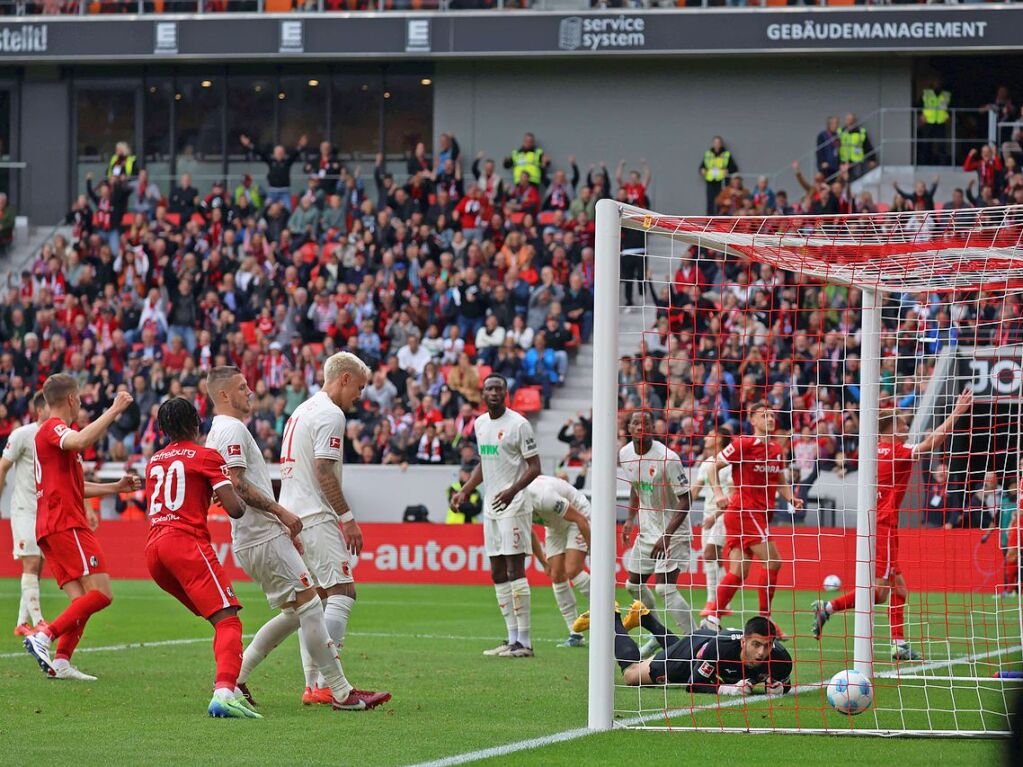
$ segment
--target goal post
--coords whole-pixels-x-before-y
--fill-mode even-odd
[[[1023,630],[1018,562],[1013,572],[1009,553],[1023,535],[1023,509],[1018,514],[1023,386],[1023,206],[971,210],[786,217],[693,217],[662,214],[603,199],[596,207],[592,487],[593,497],[588,725],[596,731],[617,727],[880,735],[1003,736],[1018,682],[1008,672],[1023,671]],[[683,463],[691,486],[718,426],[749,430],[746,407],[756,400],[768,400],[785,418],[769,442],[784,445],[786,465],[810,509],[804,516],[780,505],[772,525],[783,567],[775,573],[758,561],[744,578],[726,626],[739,628],[764,605],[785,633],[794,668],[790,695],[725,698],[670,684],[626,686],[615,662],[614,603],[630,604],[616,523],[626,514],[628,487],[619,476],[618,451],[626,440],[625,413],[649,410],[656,435]],[[877,516],[879,423],[883,412],[906,419],[913,442],[949,419],[956,395],[969,386],[976,392],[973,410],[960,417],[934,452],[917,461],[895,540],[880,535]],[[701,496],[692,506],[692,554],[679,568],[678,588],[696,615],[710,594]],[[826,702],[823,689],[834,672],[853,668],[874,681],[874,708],[857,717],[839,715]],[[905,566],[908,596],[895,599],[898,569],[887,579],[886,604],[875,604],[875,578],[885,563]],[[654,612],[670,633],[681,634],[676,615],[650,580]],[[813,598],[834,609],[819,644],[811,634]],[[997,539],[989,543],[977,525],[994,521]],[[626,307],[621,288],[629,280],[638,299]],[[904,658],[896,653],[903,633],[912,647]],[[837,591],[825,593],[835,575],[848,582]]]

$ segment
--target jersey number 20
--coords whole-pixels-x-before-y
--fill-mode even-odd
[[[186,486],[184,464],[180,461],[174,461],[165,468],[158,464],[152,466],[149,471],[150,476],[155,482],[150,503],[149,515],[155,515],[161,512],[165,508],[170,511],[177,511],[184,504]]]

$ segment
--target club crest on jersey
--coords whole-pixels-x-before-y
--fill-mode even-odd
[[[653,478],[656,474],[656,467],[651,465],[648,469],[648,473],[651,478]]]
[[[505,433],[502,429],[497,432],[496,438],[498,442],[502,441],[505,435]]]
[[[341,449],[341,437],[329,437],[329,447],[332,449]]]
[[[230,475],[228,467],[225,465],[221,465],[220,469],[222,473],[225,478],[230,479]]]
[[[312,586],[311,580],[309,574],[303,573],[299,578],[301,585],[306,588],[311,588]]]
[[[241,456],[242,453],[240,444],[233,444],[228,446],[228,451],[227,449],[228,456]]]
[[[227,586],[225,590],[227,595],[232,598],[234,598],[235,594],[232,587],[231,586]]]
[[[99,566],[98,557],[92,554],[89,558],[89,565],[94,568]]]

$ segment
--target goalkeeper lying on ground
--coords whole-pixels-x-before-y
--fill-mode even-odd
[[[777,639],[778,630],[770,620],[761,616],[754,617],[746,623],[743,631],[726,629],[718,633],[708,629],[700,629],[682,638],[672,635],[641,602],[636,601],[623,619],[619,613],[615,615],[615,657],[623,672],[624,683],[630,686],[672,684],[686,685],[691,692],[727,695],[752,694],[754,685],[764,684],[767,695],[782,695],[792,689],[789,679],[793,666],[791,656]],[[661,645],[662,649],[649,659],[642,661],[638,646],[627,632],[641,624]]]

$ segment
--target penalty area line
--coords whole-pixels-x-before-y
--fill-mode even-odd
[[[438,759],[414,764],[408,767],[451,767],[578,739],[596,733],[596,731],[583,727]],[[612,729],[624,728],[667,717],[742,706],[747,703],[748,698],[739,697],[732,699],[689,707],[664,710],[620,720],[615,722]],[[917,673],[964,664],[1019,651],[1023,645],[938,661],[920,663],[901,671],[890,671],[877,674],[875,678],[898,679],[901,673]],[[828,683],[825,679],[818,682],[793,687],[789,693],[778,700],[783,701],[793,696],[819,690]],[[754,700],[768,700],[766,695],[752,696]],[[716,728],[707,728],[710,732]]]

